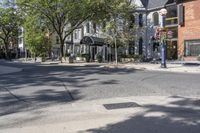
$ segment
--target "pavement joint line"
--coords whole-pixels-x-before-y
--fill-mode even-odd
[[[32,102],[29,102],[23,99],[22,99],[16,95],[11,92],[8,88],[0,86],[2,88],[5,90],[18,101],[23,102],[27,104],[31,104],[30,103],[32,104]]]
[[[60,81],[63,85],[65,89],[65,90],[69,95],[72,101],[76,100],[75,99],[70,91],[65,83],[61,78]]]

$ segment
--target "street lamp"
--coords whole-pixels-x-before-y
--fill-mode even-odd
[[[166,63],[166,48],[167,50],[166,43],[166,37],[167,37],[165,29],[165,21],[167,12],[168,11],[164,8],[160,10],[159,13],[160,14],[162,18],[161,27],[162,31],[161,29],[161,68],[167,68]]]

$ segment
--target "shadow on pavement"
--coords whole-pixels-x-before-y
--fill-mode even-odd
[[[19,112],[26,111],[59,104],[64,104],[75,101],[75,100],[79,100],[86,97],[80,93],[80,88],[85,88],[92,85],[99,84],[106,85],[111,84],[118,84],[118,80],[104,80],[99,81],[98,77],[96,78],[88,78],[89,75],[101,74],[103,75],[122,74],[126,74],[135,71],[130,69],[114,69],[100,68],[99,65],[74,66],[66,66],[50,65],[50,66],[38,64],[30,64],[12,63],[8,63],[4,66],[12,66],[25,68],[22,72],[0,75],[0,116],[11,114]],[[76,88],[72,90],[69,90],[70,87]]]
[[[117,123],[108,125],[105,127],[98,128],[96,129],[92,129],[85,131],[84,132],[91,133],[199,133],[200,129],[200,101],[198,100],[194,100],[186,98],[179,98],[177,101],[169,103],[171,105],[175,105],[173,106],[151,105],[147,105],[142,107],[148,110],[143,113],[132,117],[131,117],[127,120]],[[83,132],[79,132],[79,133],[83,133]]]

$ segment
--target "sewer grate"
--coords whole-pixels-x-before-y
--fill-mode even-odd
[[[119,109],[128,108],[141,107],[140,105],[134,102],[127,102],[123,103],[117,103],[107,104],[103,104],[104,107],[108,110],[112,110]]]

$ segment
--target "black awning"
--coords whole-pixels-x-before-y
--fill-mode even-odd
[[[66,44],[73,45],[73,42],[71,41],[65,41]]]
[[[105,39],[91,36],[84,36],[82,40],[81,39],[80,44],[84,44],[96,46],[101,46],[105,45],[104,40]]]

